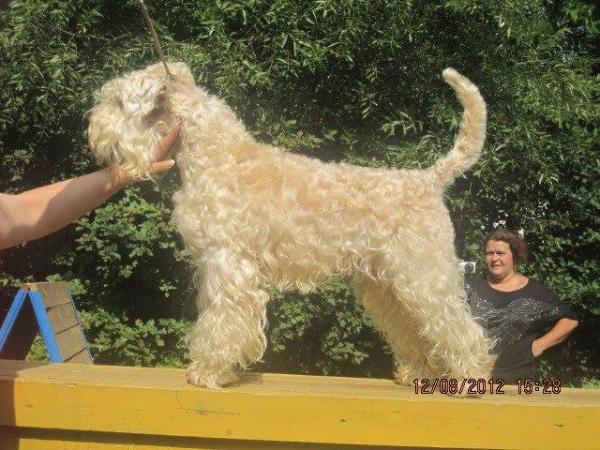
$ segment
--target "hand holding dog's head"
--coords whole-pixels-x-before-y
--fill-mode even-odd
[[[172,128],[175,118],[170,111],[168,94],[170,86],[179,83],[193,83],[193,78],[186,65],[179,63],[168,65],[172,74],[169,78],[161,64],[156,64],[144,70],[133,72],[122,78],[117,78],[106,83],[97,94],[97,105],[91,110],[88,134],[90,147],[100,165],[119,169],[132,179],[150,179],[152,174],[151,165],[156,159],[156,149],[163,136]]]

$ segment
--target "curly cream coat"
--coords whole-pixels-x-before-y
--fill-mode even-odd
[[[135,178],[148,178],[147,167],[152,160],[154,147],[177,115],[183,118],[185,124],[176,154],[183,184],[174,197],[174,217],[197,271],[199,319],[188,337],[190,361],[188,379],[196,385],[215,388],[236,380],[236,371],[260,360],[265,350],[266,307],[269,289],[312,291],[331,275],[351,278],[357,296],[392,350],[396,366],[395,379],[401,384],[410,384],[414,378],[453,377],[487,378],[493,365],[490,341],[471,315],[465,301],[461,275],[457,272],[453,228],[442,197],[446,186],[478,160],[485,138],[486,108],[477,87],[451,68],[444,71],[444,79],[454,88],[464,108],[463,123],[452,150],[427,170],[372,169],[341,163],[326,163],[255,141],[226,104],[196,85],[188,67],[182,63],[169,63],[170,78],[160,63],[113,80],[103,86],[90,116],[89,137],[91,148],[100,164],[121,167]]]

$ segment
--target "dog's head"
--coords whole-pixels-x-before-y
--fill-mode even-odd
[[[105,83],[96,95],[96,105],[90,110],[88,133],[89,145],[99,164],[108,167],[119,167],[134,179],[149,179],[148,165],[154,161],[156,148],[161,138],[171,127],[176,119],[170,111],[169,92],[179,84],[194,84],[193,77],[188,67],[182,63],[169,63],[170,77],[166,72],[162,64],[154,64],[143,70],[135,71]]]

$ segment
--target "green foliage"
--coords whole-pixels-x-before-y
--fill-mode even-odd
[[[42,336],[38,334],[34,339],[32,345],[26,358],[27,361],[49,361],[47,349],[43,340]]]
[[[191,327],[191,323],[172,319],[163,319],[142,321],[137,318],[132,324],[124,314],[113,314],[101,308],[97,308],[93,311],[81,312],[81,322],[86,334],[94,360],[97,364],[109,364],[143,366],[184,367],[186,360],[186,350],[184,342],[184,337]]]
[[[265,359],[264,369],[276,372],[314,373],[315,367],[322,374],[375,376],[388,377],[392,371],[391,357],[384,353],[384,345],[377,335],[346,285],[333,279],[326,287],[317,293],[308,295],[275,293],[269,316],[270,325],[269,329],[270,343]]]
[[[142,192],[140,187],[127,188],[120,198],[97,209],[92,216],[82,218],[76,225],[77,236],[74,247],[70,252],[66,252],[57,260],[70,274],[71,279],[82,281],[79,288],[84,307],[119,305],[123,308],[132,311],[138,317],[182,316],[185,305],[186,284],[189,278],[187,266],[184,262],[174,225],[170,220],[170,210],[160,198],[159,192]],[[168,266],[164,264],[165,260],[172,260]],[[153,198],[152,203],[144,197]]]
[[[582,325],[559,353],[545,356],[550,371],[573,366],[570,377],[582,381],[598,377],[600,313],[600,232],[600,161],[598,157],[600,13],[595,0],[447,0],[434,2],[351,0],[338,1],[240,0],[161,2],[149,0],[148,5],[169,59],[186,61],[201,84],[227,100],[259,139],[327,160],[341,160],[369,166],[426,167],[450,148],[461,114],[450,89],[441,82],[441,69],[451,65],[478,83],[489,105],[488,141],[482,158],[473,170],[455,182],[446,197],[456,228],[458,254],[465,259],[479,258],[481,237],[497,223],[524,229],[533,255],[526,272],[549,284],[582,317]],[[90,171],[94,167],[85,143],[86,112],[93,104],[93,92],[108,79],[157,60],[136,1],[94,0],[15,0],[0,18],[0,192],[13,192]],[[169,199],[178,181],[172,175],[154,183],[127,190],[73,226],[50,237],[2,252],[0,286],[8,288],[26,280],[58,276],[73,281],[83,307],[125,312],[145,322],[162,317],[193,319],[194,297],[189,269],[169,216]],[[265,358],[265,368],[308,373],[367,374],[386,375],[390,361],[346,289],[334,282],[327,290],[308,296],[277,294],[269,312],[271,348]],[[133,348],[159,336],[152,332],[140,341],[141,328],[118,315],[120,326],[107,317],[97,323],[115,330],[100,339],[105,344],[123,334]],[[140,365],[157,361],[139,349],[106,358]]]

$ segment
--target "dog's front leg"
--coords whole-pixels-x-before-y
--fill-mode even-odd
[[[257,272],[251,262],[220,251],[218,255],[203,268],[205,275],[199,294],[198,305],[201,312],[197,322],[188,337],[189,354],[192,361],[188,368],[188,379],[192,384],[209,388],[217,388],[237,380],[236,370],[240,368],[244,369],[261,359],[266,347],[264,328],[266,321],[266,304],[269,296],[259,286]]]

